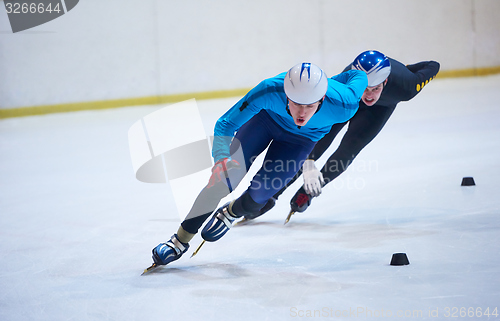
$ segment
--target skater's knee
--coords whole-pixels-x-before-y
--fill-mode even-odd
[[[243,195],[236,200],[235,201],[232,207],[232,210],[235,215],[240,216],[251,215],[259,212],[259,211],[266,203],[267,202],[261,203],[257,203],[252,197],[248,191],[247,191],[243,193]]]

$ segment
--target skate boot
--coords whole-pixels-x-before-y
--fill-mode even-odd
[[[311,203],[311,201],[313,197],[306,193],[303,187],[301,187],[296,193],[293,197],[290,202],[291,207],[291,211],[296,212],[304,212],[308,207]]]
[[[157,265],[165,265],[178,259],[187,251],[189,247],[189,243],[183,243],[178,240],[177,234],[174,234],[168,242],[160,244],[152,250],[154,263]]]
[[[243,220],[246,221],[252,220],[264,214],[270,210],[274,207],[277,199],[273,197],[266,202],[266,203],[263,208],[258,211],[258,212],[245,215],[244,216]]]
[[[231,209],[232,201],[231,203],[227,203],[216,211],[213,215],[209,221],[202,230],[201,235],[204,240],[209,242],[213,242],[218,240],[224,236],[231,227],[233,222],[238,218],[231,213]]]

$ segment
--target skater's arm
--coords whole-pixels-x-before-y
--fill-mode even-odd
[[[334,80],[337,84],[334,89],[339,92],[343,97],[347,104],[358,104],[361,97],[363,93],[367,86],[368,82],[367,76],[365,72],[357,70],[348,70],[330,78]],[[331,85],[329,81],[330,88]]]
[[[223,115],[219,119],[216,124],[214,130],[214,139],[212,153],[215,162],[225,158],[230,158],[230,145],[236,131],[244,124],[263,109],[268,109],[277,104],[284,107],[286,103],[286,96],[284,95],[283,82],[284,73],[273,78],[267,79],[263,81],[249,92]]]
[[[414,64],[408,65],[406,67],[409,72],[404,75],[406,76],[402,78],[401,85],[406,97],[401,100],[409,100],[416,96],[437,74],[440,68],[440,64],[435,61],[425,61]]]

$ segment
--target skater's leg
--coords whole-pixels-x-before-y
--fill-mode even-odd
[[[338,148],[329,158],[321,170],[326,185],[343,173],[352,163],[361,150],[371,142],[378,134],[382,129],[391,115],[394,109],[392,108],[377,106],[368,107],[360,109],[349,122],[349,126]]]
[[[309,154],[314,146],[314,142],[301,136],[290,134],[286,134],[280,135],[276,134],[275,139],[270,145],[267,152],[262,166],[252,180],[250,186],[244,194],[233,202],[224,206],[217,210],[203,230],[202,237],[208,241],[214,241],[220,239],[231,227],[234,220],[239,217],[249,215],[255,215],[266,204],[267,200],[282,188],[293,177]]]
[[[326,185],[335,179],[347,169],[361,150],[373,140],[381,130],[391,115],[394,109],[385,107],[375,106],[359,109],[355,115],[349,122],[349,126],[339,146],[336,150],[329,158],[321,170],[322,175]],[[292,211],[300,212],[304,212],[311,203],[312,197],[306,193],[302,186],[292,198],[290,202]]]
[[[329,147],[337,135],[345,125],[347,123],[340,123],[332,126],[330,132],[317,142],[313,149],[307,158],[307,159],[311,159],[315,161],[319,159]],[[302,173],[301,167],[299,170],[289,182],[273,196],[274,200],[277,200],[282,193],[299,178]]]
[[[197,233],[199,229],[216,208],[221,199],[228,195],[232,191],[229,187],[235,188],[243,178],[258,155],[263,152],[272,140],[272,134],[268,129],[267,123],[269,117],[265,112],[261,112],[240,128],[232,142],[231,147],[232,158],[241,164],[241,168],[228,171],[230,184],[227,182],[220,182],[209,188],[205,187],[198,196],[185,220],[181,224],[182,228],[188,233],[193,235]],[[187,242],[190,240],[184,239],[182,240]]]
[[[311,152],[307,158],[308,159],[316,160],[320,158],[323,154],[329,147],[337,135],[345,125],[347,123],[341,123],[333,125],[329,133],[323,137],[320,141],[318,141]],[[298,172],[279,190],[270,198],[266,202],[264,206],[256,213],[245,215],[245,219],[250,220],[258,217],[264,214],[270,210],[274,207],[277,200],[286,189],[291,185],[299,178],[302,173],[302,169],[299,168]]]
[[[230,149],[232,158],[240,164],[240,168],[234,168],[226,172],[228,177],[226,179],[212,185],[207,185],[199,194],[186,218],[181,224],[176,234],[174,234],[168,242],[159,244],[153,251],[153,258],[156,264],[160,265],[167,264],[178,259],[187,251],[189,244],[188,244],[198,231],[205,221],[212,213],[221,199],[230,193],[236,187],[247,172],[255,158],[266,148],[272,139],[272,136],[265,124],[268,116],[264,111],[255,116],[241,127],[232,142]]]

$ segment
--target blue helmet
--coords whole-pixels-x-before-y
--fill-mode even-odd
[[[378,51],[370,50],[362,53],[356,57],[352,64],[352,69],[355,69],[367,72],[368,82],[368,87],[376,86],[383,82],[389,75],[391,71],[391,65],[389,59],[385,55]]]

